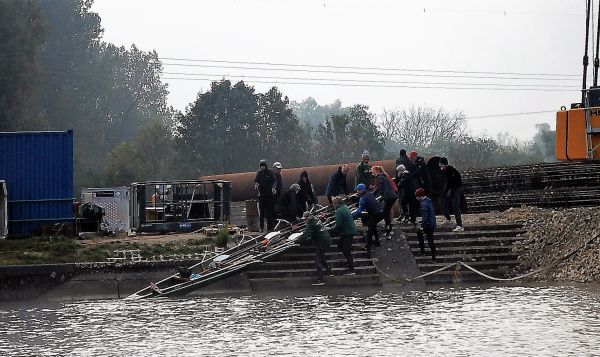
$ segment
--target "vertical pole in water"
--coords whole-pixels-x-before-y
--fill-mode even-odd
[[[589,60],[588,55],[589,32],[590,12],[590,7],[591,0],[586,0],[586,28],[585,47],[583,61],[583,72],[582,95],[582,101],[581,101],[584,106],[587,106],[585,102],[585,95],[587,75],[587,68]]]

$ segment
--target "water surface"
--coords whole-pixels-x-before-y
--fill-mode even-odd
[[[0,305],[0,356],[38,355],[43,356],[145,356],[150,355],[173,356],[297,355],[442,356],[531,356],[587,356],[600,355],[600,289],[588,286],[447,288],[437,290],[394,293],[335,295],[318,295],[298,297],[201,297],[139,301],[108,300],[102,301],[83,301],[33,306],[21,305]]]

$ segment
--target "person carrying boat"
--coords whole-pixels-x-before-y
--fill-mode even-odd
[[[303,213],[303,218],[306,222],[306,227],[302,234],[298,239],[300,241],[311,239],[316,249],[316,254],[315,263],[317,278],[317,280],[312,284],[316,286],[324,285],[324,274],[332,275],[332,271],[326,259],[326,253],[331,244],[331,237],[324,225],[320,220],[308,211]]]
[[[305,169],[300,175],[300,179],[297,184],[300,186],[300,190],[297,195],[299,203],[301,207],[303,212],[312,209],[313,205],[318,204],[317,198],[314,192],[314,188],[309,178],[308,173]]]
[[[371,256],[371,246],[374,244],[379,247],[380,245],[379,235],[377,229],[377,225],[384,217],[383,210],[378,202],[372,192],[367,190],[367,187],[363,184],[356,185],[356,190],[359,196],[359,204],[356,210],[352,212],[353,219],[361,218],[362,224],[368,226],[366,241],[367,254],[370,259]],[[366,217],[360,217],[363,211],[367,212]]]
[[[372,173],[376,180],[376,186],[372,193],[376,196],[381,196],[384,203],[383,209],[386,231],[386,238],[390,239],[393,232],[392,227],[392,222],[393,214],[392,209],[397,197],[398,188],[391,178],[381,166],[374,166],[372,169]]]
[[[342,164],[344,165],[339,166],[336,172],[332,174],[328,182],[326,190],[326,195],[330,204],[333,205],[332,201],[332,197],[337,196],[343,194],[348,195],[349,191],[347,185],[347,175],[349,171],[349,166],[346,164]]]
[[[291,223],[297,220],[302,214],[302,210],[299,204],[297,199],[297,195],[300,190],[300,185],[295,183],[291,185],[290,189],[281,196],[277,202],[275,210],[278,216],[279,217],[284,219]]]
[[[353,275],[355,274],[351,250],[354,237],[357,233],[357,228],[353,218],[351,212],[343,200],[340,196],[337,196],[332,199],[335,210],[335,226],[330,230],[330,234],[340,236],[337,245],[340,250],[344,255],[346,259],[346,265],[348,269],[345,273],[345,275]]]

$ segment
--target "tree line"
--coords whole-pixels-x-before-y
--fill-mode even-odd
[[[300,102],[291,102],[276,86],[261,94],[243,81],[235,83],[225,79],[211,83],[210,89],[200,93],[184,112],[177,111],[167,105],[168,86],[161,81],[162,64],[155,51],[143,51],[135,47],[118,47],[103,41],[100,17],[90,10],[94,0],[0,0],[0,131],[74,129],[75,193],[81,187],[122,185],[145,180],[190,179],[203,175],[255,170],[260,159],[283,162],[286,167],[293,167],[358,161],[363,150],[369,150],[373,159],[392,159],[401,147],[418,150],[424,155],[446,155],[461,168],[532,162],[553,159],[553,133],[547,125],[541,125],[532,141],[524,143],[505,135],[497,138],[478,137],[468,134],[464,114],[424,107],[388,110],[378,117],[365,105],[342,106],[339,100],[327,105],[319,105],[312,97]]]

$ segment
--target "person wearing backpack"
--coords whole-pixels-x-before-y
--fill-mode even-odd
[[[383,211],[386,230],[386,238],[391,240],[392,230],[392,209],[394,204],[397,199],[397,187],[389,175],[385,171],[382,166],[373,166],[372,173],[376,178],[376,186],[374,192],[373,192],[376,197],[381,196],[384,204]]]
[[[312,240],[316,250],[315,264],[317,279],[312,285],[317,286],[324,285],[324,274],[333,275],[331,268],[326,259],[326,253],[331,244],[331,237],[328,231],[322,222],[310,212],[308,211],[303,213],[303,218],[306,222],[306,227],[302,234],[298,239],[300,241]]]

